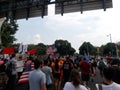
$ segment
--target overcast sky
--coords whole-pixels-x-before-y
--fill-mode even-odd
[[[71,43],[72,47],[76,49],[78,52],[78,49],[80,46],[84,41],[89,42],[95,46],[100,46],[110,42],[110,37],[107,37],[107,35],[111,34],[112,40],[112,42],[116,42],[120,41],[120,0],[113,0],[113,8],[107,9],[104,13],[103,9],[99,10],[90,11],[86,11],[81,14],[80,12],[65,14],[63,16],[54,14],[54,10],[53,6],[49,6],[49,15],[44,17],[43,20],[41,17],[33,18],[29,18],[27,21],[26,19],[18,20],[17,22],[19,26],[19,30],[17,32],[15,36],[17,38],[17,42],[16,43],[31,44],[35,43],[34,44],[40,43],[49,44],[49,45],[54,43],[54,41],[60,39],[67,40]]]

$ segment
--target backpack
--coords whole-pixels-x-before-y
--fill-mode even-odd
[[[13,65],[12,62],[8,62],[6,70],[6,74],[9,76],[12,75],[12,69]]]
[[[106,66],[104,62],[102,61],[100,61],[99,64],[98,68],[101,70],[103,70]]]

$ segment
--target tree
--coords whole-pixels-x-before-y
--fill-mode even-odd
[[[18,53],[19,43],[14,44],[12,45],[14,48],[14,52],[17,53]]]
[[[10,21],[5,21],[2,26],[1,31],[0,35],[1,33],[1,42],[3,47],[7,47],[12,45],[14,41],[16,41],[17,40],[14,35],[18,29],[18,26],[15,21],[9,22]]]
[[[42,44],[44,43],[40,43],[36,46],[37,48],[37,54],[40,55],[45,55],[46,53],[46,49],[47,49],[46,45]]]
[[[67,53],[70,55],[74,55],[74,54],[76,50],[75,49],[71,47],[69,52]]]
[[[47,46],[42,43],[40,43],[36,45],[32,44],[29,44],[28,46],[28,50],[30,50],[36,48],[37,48],[37,50],[36,54],[39,55],[45,55],[46,54],[46,50]]]
[[[95,53],[95,47],[89,42],[85,42],[80,46],[79,51],[79,53],[82,55],[84,55],[85,52],[87,55],[94,55]]]
[[[28,50],[30,50],[37,47],[35,46],[37,45],[32,44],[29,44],[28,46]]]
[[[63,56],[66,55],[73,55],[75,53],[75,49],[72,48],[70,43],[66,40],[56,40],[55,43],[55,47],[56,47],[59,54]]]
[[[111,56],[115,56],[116,54],[116,47],[115,43],[107,43],[106,45],[102,46],[103,50],[103,55],[104,55],[107,56],[105,55]]]

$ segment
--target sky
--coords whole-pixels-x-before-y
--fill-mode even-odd
[[[110,35],[111,33],[112,42],[116,43],[119,41],[120,41],[120,18],[120,0],[113,0],[113,8],[108,9],[105,11],[104,12],[102,8],[101,10],[85,11],[82,15],[80,12],[70,13],[64,14],[62,17],[59,13],[59,15],[55,15],[54,12],[54,5],[50,5],[48,11],[48,16],[44,16],[44,18],[38,17],[34,18],[30,18],[27,20],[25,19],[17,20],[17,23],[19,26],[17,33],[15,34],[15,38],[17,39],[16,43],[30,44],[34,44],[43,43],[46,45],[50,45],[54,43],[56,39],[57,40],[62,39],[62,40],[66,40],[71,43],[71,46],[78,52],[79,47],[81,46],[84,41],[89,42],[94,46],[99,46],[107,44],[109,41],[110,43]]]

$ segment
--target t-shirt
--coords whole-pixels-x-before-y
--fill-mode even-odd
[[[52,72],[52,68],[47,66],[43,66],[41,69],[46,75],[50,75]]]
[[[29,82],[30,90],[41,90],[41,85],[46,83],[46,77],[44,73],[39,69],[35,70],[37,69],[34,70],[29,73]]]
[[[103,90],[120,90],[120,84],[118,84],[114,82],[112,84],[108,85],[106,85],[102,84],[102,86]],[[97,90],[100,90],[98,88],[98,84],[96,84],[96,86]]]
[[[24,63],[23,61],[17,61],[17,70],[16,68],[17,72],[22,72],[23,71]]]
[[[81,61],[80,64],[80,66],[81,74],[88,75],[90,72],[90,64],[89,63],[85,61]]]
[[[78,85],[80,86],[76,88],[77,87],[73,87],[75,86],[70,82],[66,82],[65,86],[64,86],[63,90],[86,90],[88,89],[84,86],[82,85]]]
[[[47,85],[52,84],[51,77],[52,71],[51,67],[47,66],[43,66],[41,69],[45,74],[46,75],[46,79]]]

